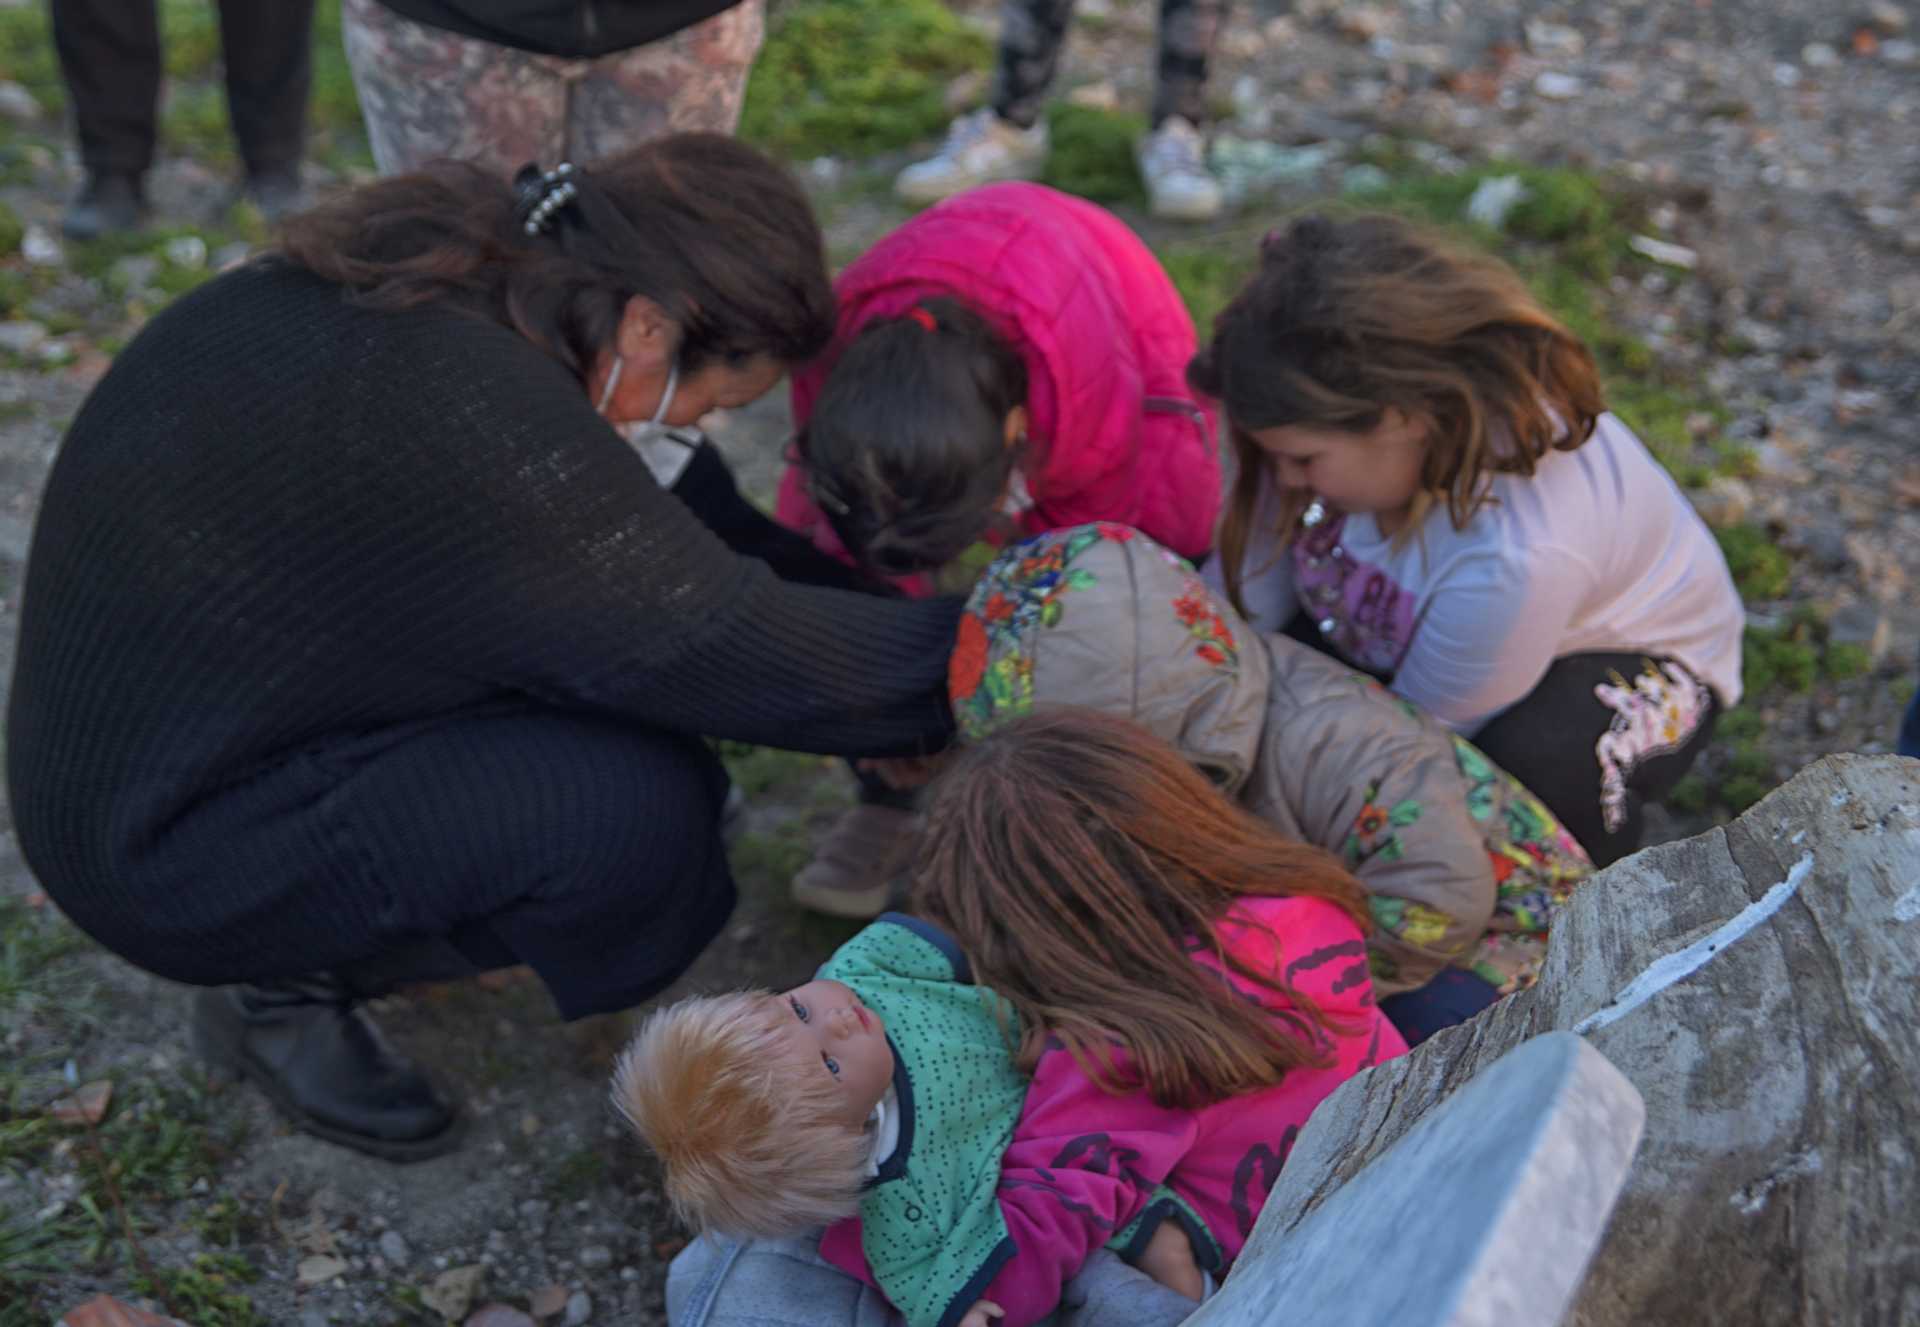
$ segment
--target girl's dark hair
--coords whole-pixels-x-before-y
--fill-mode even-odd
[[[762,154],[726,136],[678,133],[573,170],[574,199],[554,213],[545,231],[528,236],[510,183],[472,165],[451,161],[363,186],[288,222],[277,246],[278,255],[352,291],[357,303],[396,311],[442,300],[480,313],[516,330],[585,379],[599,350],[612,340],[628,300],[637,294],[653,301],[680,326],[679,366],[690,371],[714,360],[738,363],[762,355],[791,364],[816,356],[832,337],[834,305],[820,230],[803,192],[787,172]]]
[[[1492,472],[1531,474],[1548,450],[1573,450],[1588,440],[1604,404],[1597,368],[1587,347],[1542,307],[1515,272],[1501,261],[1456,247],[1436,234],[1389,215],[1360,215],[1338,219],[1309,214],[1268,235],[1261,245],[1259,270],[1215,321],[1212,338],[1189,365],[1189,384],[1226,405],[1238,466],[1217,541],[1230,597],[1239,610],[1244,558],[1269,467],[1267,457],[1246,431],[1297,424],[1366,433],[1379,425],[1388,406],[1430,421],[1421,491],[1401,535],[1408,538],[1435,503],[1444,502],[1457,529],[1486,502]],[[1295,489],[1280,493],[1278,533],[1283,544],[1291,539],[1311,495]]]
[[[1233,956],[1222,942],[1218,924],[1243,895],[1324,898],[1369,928],[1362,887],[1331,853],[1285,836],[1233,803],[1168,744],[1129,719],[1063,706],[1018,719],[961,752],[931,791],[915,873],[915,907],[956,937],[980,984],[1006,998],[1020,1018],[1019,1065],[1029,1072],[1055,1036],[1103,1089],[1121,1093],[1143,1085],[1164,1106],[1199,1104],[1273,1085],[1291,1068],[1332,1063],[1324,1032],[1333,1018],[1271,971],[1254,969]],[[1288,996],[1294,1011],[1283,1031],[1273,1014],[1233,991],[1219,972]],[[1110,1050],[1116,1041],[1130,1055],[1134,1072],[1122,1075]],[[1218,971],[1195,962],[1195,953],[1212,955]]]
[[[1026,364],[1012,345],[980,316],[955,298],[933,298],[896,317],[869,321],[834,365],[797,445],[810,488],[847,550],[870,569],[891,576],[939,567],[967,549],[988,527],[1019,458],[1004,436],[1007,415],[1027,400]]]

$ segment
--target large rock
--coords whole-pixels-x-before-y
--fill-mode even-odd
[[[1678,1323],[1760,1327],[1828,1323],[1866,1326],[1920,1323],[1920,782],[1920,761],[1836,755],[1813,765],[1726,829],[1641,852],[1594,877],[1560,917],[1539,986],[1346,1085],[1315,1112],[1282,1174],[1288,1201],[1269,1202],[1253,1239],[1274,1248],[1452,1093],[1521,1043],[1553,1029],[1582,1033],[1638,1089],[1646,1105],[1644,1138],[1604,1241],[1565,1321],[1583,1327]],[[1419,1242],[1450,1219],[1449,1194],[1438,1189],[1381,1237]],[[1251,1247],[1232,1275],[1261,1277],[1260,1250]]]
[[[1404,1327],[1538,1327],[1559,1321],[1578,1288],[1630,1167],[1645,1115],[1639,1093],[1577,1034],[1561,1032],[1534,1038],[1509,1053],[1419,1121],[1394,1147],[1328,1196],[1314,1194],[1325,1171],[1289,1164],[1267,1202],[1287,1218],[1261,1224],[1242,1253],[1239,1271],[1188,1322],[1188,1327],[1235,1327],[1271,1323],[1381,1323]]]

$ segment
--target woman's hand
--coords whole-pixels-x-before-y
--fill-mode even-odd
[[[975,1302],[960,1321],[959,1327],[990,1327],[991,1323],[1004,1315],[1004,1311],[997,1303],[983,1299]]]
[[[1177,1221],[1169,1219],[1161,1222],[1135,1265],[1157,1282],[1195,1301],[1204,1297],[1204,1280],[1187,1234]]]

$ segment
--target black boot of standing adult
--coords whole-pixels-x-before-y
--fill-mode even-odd
[[[393,1052],[346,982],[327,974],[289,980],[214,988],[198,993],[192,1027],[197,1048],[212,1065],[256,1084],[298,1128],[347,1147],[395,1162],[424,1160],[455,1150],[462,1134],[461,1119],[418,1068]]]

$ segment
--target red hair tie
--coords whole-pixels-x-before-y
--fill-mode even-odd
[[[906,311],[906,316],[917,323],[929,332],[937,331],[937,324],[932,314],[922,307],[915,306]]]

